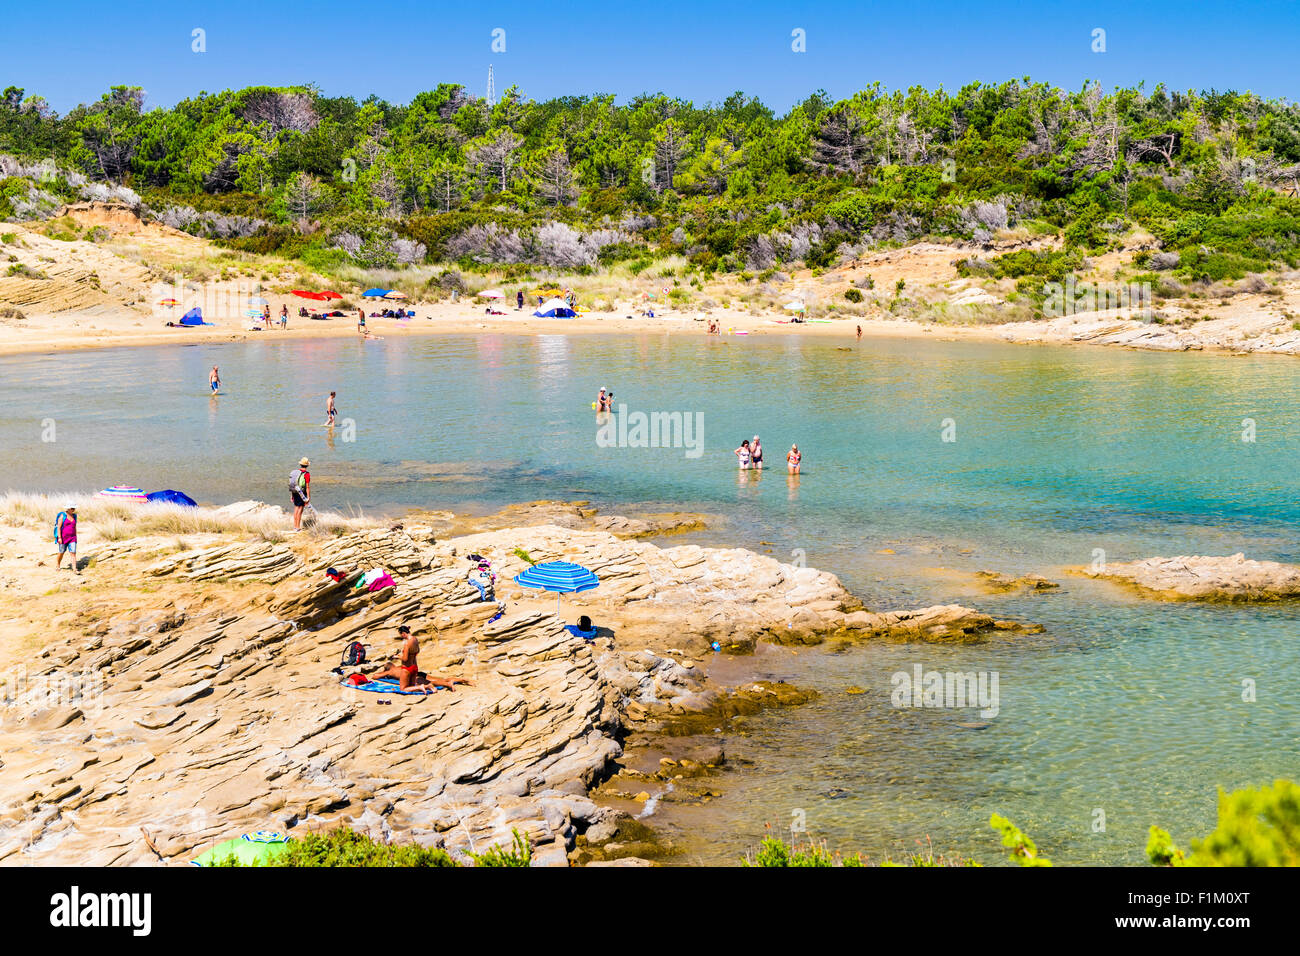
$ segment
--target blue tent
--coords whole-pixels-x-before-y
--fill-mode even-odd
[[[211,325],[214,324],[203,321],[200,307],[196,307],[184,315],[179,321],[179,325],[192,326]]]
[[[590,570],[574,563],[562,561],[550,561],[536,564],[514,577],[515,582],[525,587],[538,588],[557,593],[557,614],[559,609],[559,594],[583,591],[597,587],[599,582],[597,576]]]
[[[377,288],[371,288],[362,293],[363,297],[382,297],[387,295],[394,290],[392,290]]]
[[[537,317],[568,318],[573,317],[577,314],[563,299],[553,298],[540,305],[533,315]]]
[[[169,489],[151,493],[146,496],[148,501],[153,503],[174,504],[189,507],[197,507],[197,503],[193,499],[181,492]]]

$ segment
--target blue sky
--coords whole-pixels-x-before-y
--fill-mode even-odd
[[[45,96],[60,113],[120,82],[145,87],[150,105],[168,105],[199,92],[259,84],[316,83],[328,95],[378,96],[400,103],[441,81],[460,82],[481,95],[492,62],[498,92],[515,83],[534,100],[568,94],[665,92],[704,104],[742,88],[781,113],[819,87],[840,98],[877,80],[888,87],[958,87],[971,80],[996,81],[1026,76],[1072,89],[1093,78],[1107,86],[1162,82],[1176,89],[1249,89],[1266,96],[1300,99],[1300,2],[1285,0],[1237,3],[1154,0],[1143,2],[1041,2],[917,0],[887,3],[816,0],[807,3],[559,0],[444,3],[341,0],[183,3],[130,0],[110,6],[78,0],[9,5],[0,42],[0,86],[15,85]],[[206,52],[192,52],[192,30],[206,30]],[[792,52],[792,30],[805,30],[806,53]],[[492,53],[492,30],[505,30],[505,53]],[[1093,30],[1105,29],[1105,53],[1093,53]]]

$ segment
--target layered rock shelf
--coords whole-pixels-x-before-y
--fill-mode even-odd
[[[345,823],[372,835],[466,852],[509,843],[513,829],[528,835],[540,865],[592,859],[593,834],[618,834],[618,813],[589,799],[588,791],[615,771],[628,729],[686,714],[727,714],[770,704],[796,704],[807,696],[785,686],[720,687],[700,664],[712,642],[743,652],[760,640],[813,643],[830,638],[974,642],[1029,629],[958,605],[876,613],[863,607],[833,575],[738,549],[666,548],[614,533],[544,525],[484,532],[444,541],[397,526],[283,543],[241,539],[158,557],[157,550],[118,548],[112,574],[155,595],[155,606],[114,607],[78,633],[69,626],[0,691],[4,749],[0,759],[0,864],[181,864],[214,843],[256,828],[297,831]],[[398,650],[397,625],[415,628],[425,671],[472,680],[472,685],[423,697],[372,694],[344,687],[334,670],[350,640],[370,645],[371,663]],[[512,579],[531,562],[561,558],[588,566],[601,578],[599,589],[560,598],[522,589]],[[491,558],[505,614],[483,601],[464,578],[471,552]],[[398,584],[372,593],[353,586],[361,570],[388,569]],[[581,612],[593,616],[602,635],[587,643],[563,628]],[[345,573],[340,583],[323,574],[329,566]]]

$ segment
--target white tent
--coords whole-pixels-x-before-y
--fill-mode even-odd
[[[540,305],[533,315],[539,317],[572,317],[576,314],[565,300],[557,298],[553,298]]]

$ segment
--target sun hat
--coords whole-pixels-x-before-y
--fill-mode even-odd
[[[301,467],[309,467],[310,463],[309,459],[306,457],[300,458],[299,465]]]

